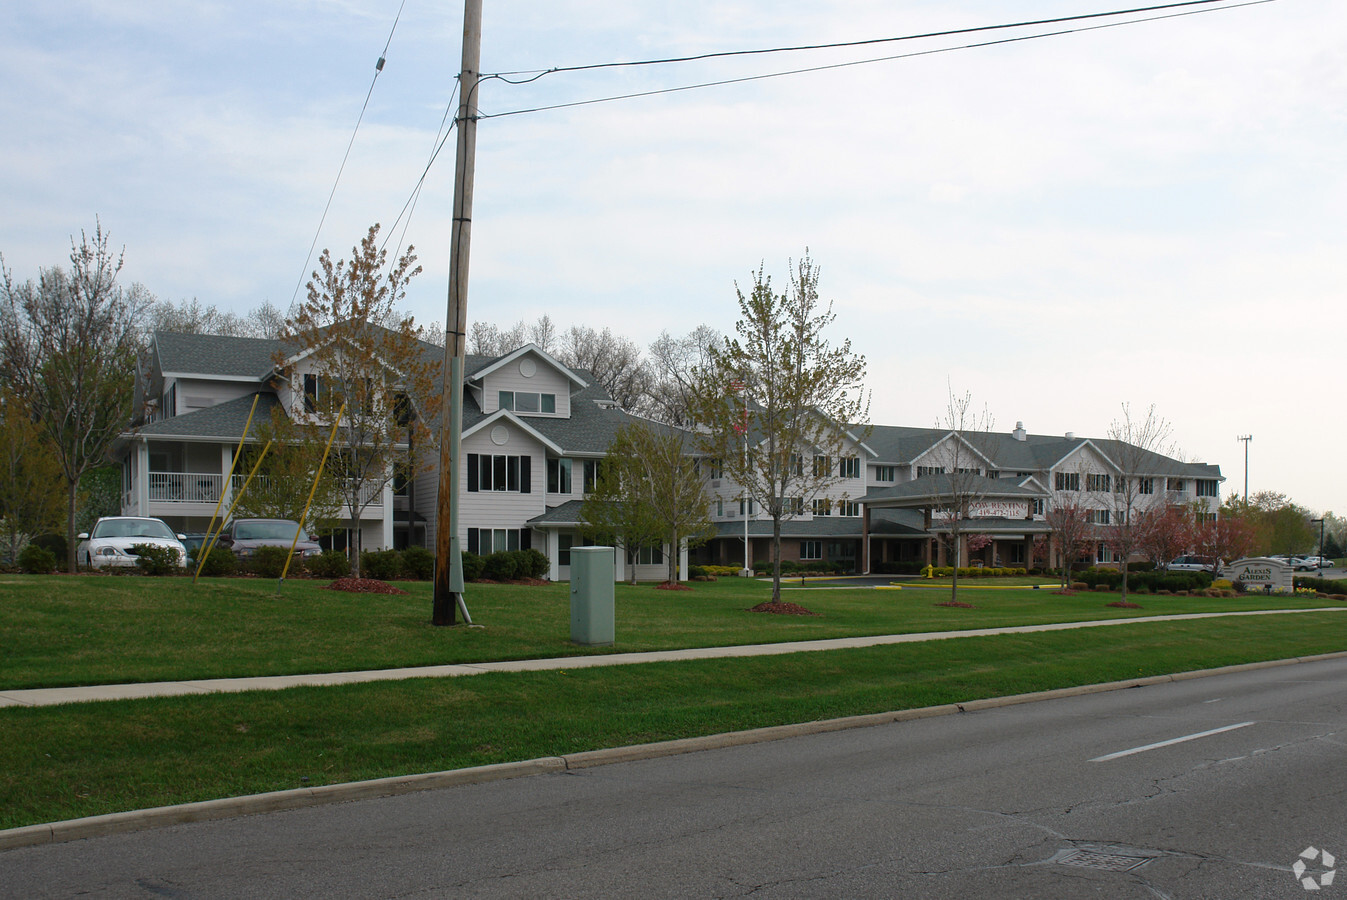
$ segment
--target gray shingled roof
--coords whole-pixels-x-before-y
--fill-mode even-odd
[[[1021,486],[1008,479],[990,479],[974,475],[960,476],[960,483],[954,484],[955,477],[948,474],[936,474],[923,477],[889,487],[872,487],[858,501],[867,505],[887,501],[918,503],[922,501],[937,502],[958,493],[992,499],[1019,498],[1032,499],[1046,496],[1045,492]]]
[[[279,406],[279,401],[275,394],[268,392],[258,392],[208,408],[154,422],[137,430],[138,435],[152,437],[179,437],[224,438],[236,441],[241,437],[255,396],[259,398],[249,437],[256,440],[258,425],[268,421],[272,409]]]
[[[283,348],[280,340],[164,332],[155,332],[154,347],[160,371],[178,374],[260,380],[268,375],[274,368],[274,356]]]

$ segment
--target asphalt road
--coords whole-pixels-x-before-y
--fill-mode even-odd
[[[1347,896],[1347,877],[1326,884],[1323,851],[1347,858],[1347,660],[1327,660],[494,783],[7,851],[0,855],[0,892],[6,897],[415,897],[564,897],[1279,898]],[[1291,868],[1312,847],[1303,875],[1320,889],[1309,893]]]

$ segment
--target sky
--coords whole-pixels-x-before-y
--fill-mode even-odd
[[[1127,403],[1135,415],[1151,406],[1171,424],[1175,456],[1222,466],[1224,496],[1243,492],[1247,443],[1249,491],[1276,490],[1314,511],[1347,513],[1347,475],[1332,454],[1347,442],[1347,418],[1335,411],[1347,276],[1347,4],[1339,0],[1281,0],[1241,5],[1223,0],[1199,14],[966,49],[964,45],[1155,16],[1164,12],[839,49],[760,54],[677,64],[486,79],[482,83],[467,318],[505,327],[547,314],[560,326],[606,327],[641,344],[705,324],[730,334],[738,315],[736,284],[748,289],[760,264],[779,289],[806,250],[821,268],[820,292],[837,316],[828,334],[866,357],[873,423],[934,427],[953,391],[988,409],[997,430],[1104,437]],[[408,289],[407,310],[423,323],[445,321],[454,140],[431,162],[460,67],[463,4],[409,0],[51,0],[0,7],[0,256],[18,281],[68,261],[71,241],[99,221],[125,255],[122,282],[139,282],[164,301],[196,300],[243,314],[267,300],[287,310],[325,247],[345,258],[372,223],[381,222],[390,252],[412,243],[424,269]],[[483,0],[482,72],[490,74],[893,37],[1126,9],[1124,0],[627,0]],[[623,100],[507,115],[521,110],[899,55],[906,57]]]

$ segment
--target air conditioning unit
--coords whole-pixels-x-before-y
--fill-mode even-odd
[[[721,487],[721,479],[711,479],[709,482],[709,486],[714,489]]]

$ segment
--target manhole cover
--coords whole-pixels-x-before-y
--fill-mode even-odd
[[[1135,856],[1096,850],[1077,849],[1068,851],[1055,860],[1059,864],[1064,865],[1113,871],[1127,871],[1140,867],[1155,857]]]

